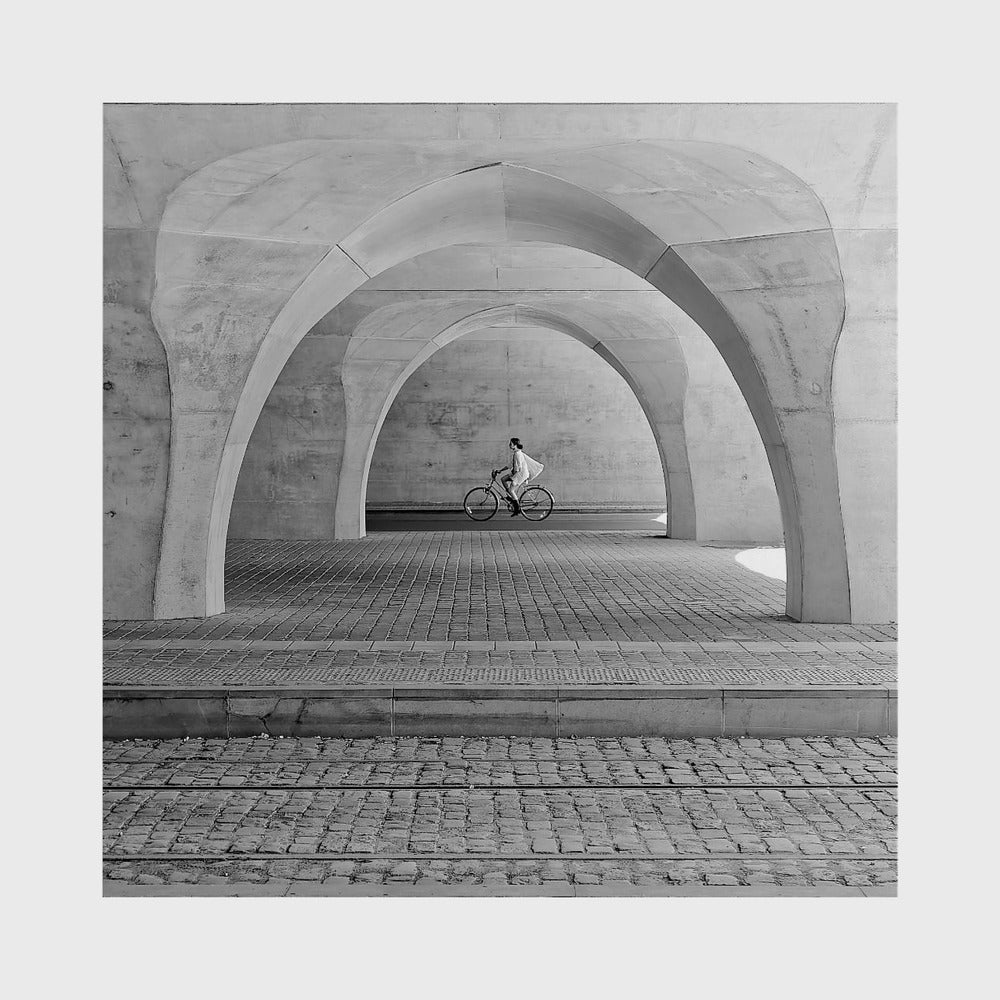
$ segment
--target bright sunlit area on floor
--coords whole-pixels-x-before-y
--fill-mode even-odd
[[[786,574],[785,551],[783,547],[769,548],[759,547],[743,550],[736,554],[735,558],[737,562],[748,569],[776,580],[786,581]]]

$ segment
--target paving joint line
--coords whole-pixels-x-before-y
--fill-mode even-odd
[[[692,784],[677,782],[664,784],[638,783],[594,783],[554,784],[538,783],[516,784],[450,784],[438,783],[418,784],[354,783],[332,784],[306,784],[178,785],[141,784],[103,785],[104,791],[171,791],[230,792],[263,791],[385,790],[396,791],[419,790],[438,791],[470,790],[474,791],[545,790],[559,791],[570,790],[723,790],[731,789],[738,790],[896,790],[898,784],[827,784],[809,785],[803,784],[703,783]]]
[[[158,862],[185,861],[201,863],[258,861],[265,862],[327,861],[331,862],[354,861],[479,860],[484,861],[578,861],[582,862],[605,861],[665,861],[686,862],[741,861],[842,861],[859,862],[898,861],[898,855],[889,853],[849,855],[845,854],[737,853],[713,853],[704,855],[649,853],[573,853],[509,854],[490,852],[460,854],[456,853],[351,853],[312,853],[280,854],[276,853],[188,854],[179,853],[157,854],[106,854],[101,857],[104,862]]]

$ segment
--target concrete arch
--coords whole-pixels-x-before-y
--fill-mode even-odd
[[[675,190],[653,187],[631,214],[585,186],[521,164],[491,163],[416,188],[379,211],[331,247],[313,243],[257,246],[241,266],[245,283],[232,282],[230,261],[221,266],[240,294],[222,303],[216,284],[182,280],[186,269],[197,269],[199,259],[215,267],[224,250],[215,246],[177,249],[176,233],[162,233],[157,260],[180,256],[173,279],[158,287],[152,312],[171,359],[173,421],[170,475],[154,609],[158,617],[199,616],[222,611],[226,529],[238,472],[255,421],[290,352],[315,322],[366,280],[393,265],[434,248],[462,242],[543,241],[584,249],[627,267],[671,298],[712,338],[735,377],[763,439],[780,500],[788,568],[787,611],[794,619],[847,622],[851,613],[843,524],[839,501],[830,380],[832,355],[844,316],[844,298],[836,247],[819,205],[781,171],[773,200],[743,188],[729,219],[713,218],[711,231],[725,235],[683,243],[672,237],[671,209],[679,203]],[[622,169],[620,148],[604,155],[599,168],[616,176]],[[796,220],[773,208],[790,189]],[[688,176],[698,171],[696,154],[682,164]]]
[[[381,428],[393,402],[411,375],[440,349],[462,337],[488,327],[538,327],[569,336],[593,350],[619,374],[634,393],[650,425],[662,465],[669,512],[668,533],[679,538],[696,538],[696,511],[683,425],[683,402],[687,373],[678,343],[664,337],[663,350],[667,360],[666,375],[674,383],[665,397],[657,395],[663,388],[664,366],[657,371],[621,360],[612,344],[603,340],[593,331],[555,311],[522,302],[483,308],[457,319],[422,343],[417,352],[408,358],[366,357],[367,337],[352,338],[341,371],[348,419],[335,514],[335,538],[359,538],[365,536],[365,501],[371,462]],[[367,318],[364,324],[382,331],[382,321],[377,312]],[[672,400],[669,409],[663,403]]]

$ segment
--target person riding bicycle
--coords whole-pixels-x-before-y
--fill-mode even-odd
[[[536,478],[542,471],[544,466],[524,453],[522,444],[519,438],[512,437],[509,442],[509,447],[513,455],[512,463],[509,471],[502,476],[500,482],[511,499],[513,507],[511,516],[517,516],[520,512],[520,505],[516,489],[532,479]]]

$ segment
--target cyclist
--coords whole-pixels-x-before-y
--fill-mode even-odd
[[[519,438],[513,437],[509,441],[509,448],[513,455],[510,471],[505,473],[501,478],[500,482],[511,499],[513,506],[511,516],[517,516],[520,512],[520,506],[516,489],[532,479],[536,479],[545,466],[523,453],[523,446]]]

